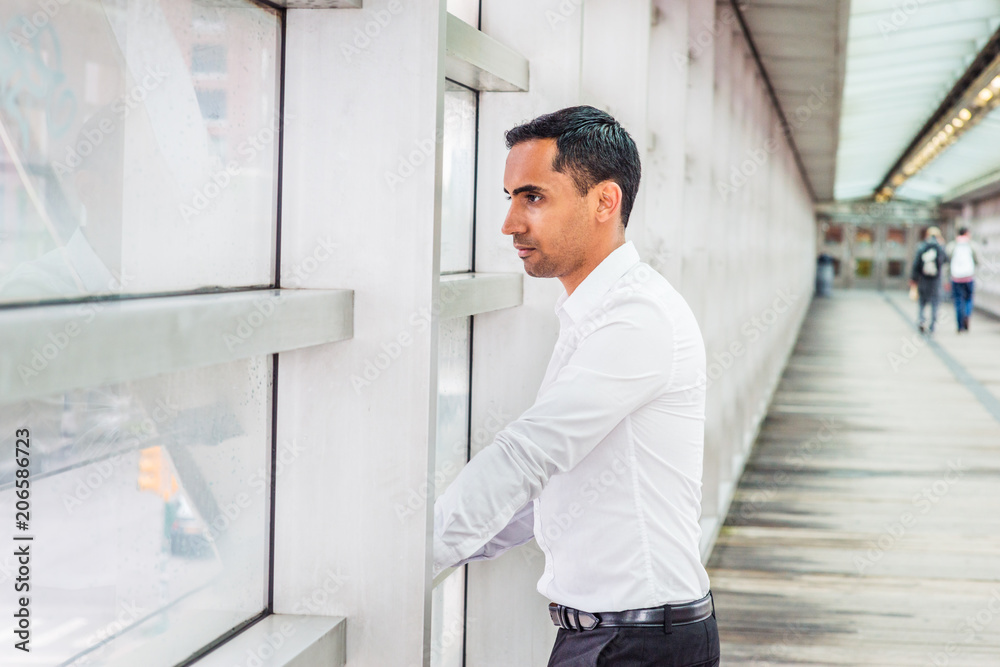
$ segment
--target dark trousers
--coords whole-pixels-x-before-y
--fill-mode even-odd
[[[973,282],[958,282],[952,281],[952,292],[955,304],[957,327],[959,331],[968,330],[968,321],[971,316],[973,308]]]
[[[547,667],[713,667],[720,664],[720,646],[716,620],[714,616],[700,622],[673,627],[668,635],[662,628],[598,628],[588,631],[559,630],[549,662]]]

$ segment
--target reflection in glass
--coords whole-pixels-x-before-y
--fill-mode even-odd
[[[434,589],[432,596],[431,667],[462,667],[464,652],[465,620],[465,585],[466,569],[464,565],[460,570],[455,572]]]
[[[906,244],[906,229],[899,227],[888,227],[886,230],[886,240],[888,245],[891,246],[904,247]]]
[[[439,327],[438,406],[435,485],[435,498],[439,496],[468,460],[470,387],[471,317],[442,320]]]
[[[263,611],[266,601],[269,489],[270,357],[257,358],[109,386],[76,390],[44,399],[0,406],[0,516],[9,517],[0,536],[12,545],[15,497],[14,454],[16,428],[30,429],[30,530],[36,550],[32,560],[32,664],[124,664],[157,667],[173,665],[243,621]],[[16,665],[23,658],[7,640],[0,648],[0,665]],[[9,570],[12,558],[0,555],[0,566]]]
[[[896,278],[904,276],[905,265],[903,260],[892,259],[888,261],[887,268],[887,276]]]
[[[41,12],[37,0],[4,0],[0,39],[0,237],[0,302],[29,301],[97,294],[178,291],[213,286],[265,285],[272,283],[272,231],[275,212],[277,97],[280,17],[277,12],[249,0],[84,0],[52,2],[54,13]]]
[[[871,245],[874,240],[874,232],[873,228],[859,227],[855,231],[855,243],[858,245]]]
[[[477,93],[447,80],[445,94],[442,174],[441,273],[463,272],[472,270],[472,250],[475,194],[476,122]]]
[[[859,278],[868,278],[872,277],[873,265],[873,261],[870,259],[864,259],[860,258],[855,260],[856,263],[855,268],[855,276]]]

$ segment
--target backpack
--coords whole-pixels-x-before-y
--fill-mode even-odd
[[[953,251],[950,265],[951,277],[955,279],[969,278],[973,276],[975,271],[975,264],[972,249],[969,243],[956,243]]]
[[[938,255],[939,249],[936,244],[927,244],[920,254],[921,267],[920,272],[923,277],[936,277],[938,274]]]

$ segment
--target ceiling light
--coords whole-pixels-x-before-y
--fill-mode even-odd
[[[971,117],[971,112],[966,108],[964,108],[959,111],[958,116],[962,121],[968,121]]]
[[[997,75],[992,81],[990,85],[993,89],[998,90],[1000,90],[1000,75]]]
[[[977,98],[983,102],[990,100],[994,95],[994,94],[988,87],[983,89],[978,93]]]
[[[964,121],[962,119],[958,118],[954,118],[951,123],[956,129],[960,128],[964,125]]]
[[[953,126],[949,124],[944,127],[944,131],[948,134],[950,135],[954,132],[954,128]]]

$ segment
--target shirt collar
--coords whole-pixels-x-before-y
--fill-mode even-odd
[[[594,308],[617,280],[641,260],[633,243],[629,241],[611,252],[577,287],[570,296],[564,291],[557,301],[555,308],[557,315],[561,309],[574,321],[578,321]]]

